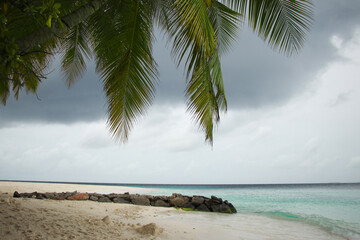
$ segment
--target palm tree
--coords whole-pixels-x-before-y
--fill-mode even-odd
[[[186,66],[187,78],[186,96],[188,109],[197,123],[205,131],[205,139],[212,144],[214,125],[220,121],[220,111],[226,112],[227,104],[221,68],[221,56],[227,52],[236,38],[238,31],[246,22],[254,32],[274,49],[289,55],[298,53],[303,45],[306,34],[309,30],[312,20],[312,0],[144,0],[123,0],[61,1],[48,1],[50,14],[46,14],[47,23],[52,22],[51,28],[42,24],[25,33],[13,31],[18,48],[18,52],[30,52],[40,48],[50,52],[61,50],[63,59],[62,68],[66,75],[70,87],[86,68],[84,59],[94,55],[97,65],[97,70],[100,74],[108,101],[108,123],[111,133],[123,142],[127,140],[131,129],[139,116],[144,114],[154,98],[155,84],[158,78],[157,66],[152,54],[153,32],[156,27],[161,28],[172,44],[172,55],[178,65],[183,62]],[[9,93],[9,84],[16,74],[13,68],[10,72],[2,71],[2,82],[0,86],[0,95],[5,103]],[[14,21],[15,26],[27,19],[21,11],[21,4],[14,4],[22,1],[11,1],[14,11],[21,21]],[[60,2],[62,11],[56,14],[57,21],[51,19],[53,6]],[[36,81],[21,76],[16,80],[20,83],[33,82],[31,90],[36,91]],[[41,69],[35,68],[33,72],[41,73]],[[35,79],[41,80],[37,74]],[[32,62],[29,66],[37,65]]]

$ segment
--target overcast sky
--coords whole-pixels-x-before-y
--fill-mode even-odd
[[[94,69],[94,63],[89,63],[87,72],[71,89],[67,89],[57,61],[52,64],[49,76],[41,85],[38,92],[39,101],[35,95],[23,93],[18,101],[10,98],[6,107],[0,106],[0,179],[58,181],[137,183],[230,183],[236,184],[263,183],[346,182],[360,182],[360,0],[317,0],[315,4],[315,21],[302,52],[295,57],[288,58],[272,50],[245,26],[231,52],[222,57],[223,72],[228,102],[228,113],[222,116],[221,122],[215,132],[213,149],[204,142],[204,136],[186,112],[184,95],[185,85],[185,76],[182,69],[176,69],[162,36],[158,35],[154,50],[154,54],[159,66],[160,78],[154,104],[143,119],[136,124],[127,143],[123,145],[113,140],[106,126],[106,103],[100,80]]]

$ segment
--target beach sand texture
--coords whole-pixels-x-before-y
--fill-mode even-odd
[[[21,199],[12,198],[13,191],[26,192],[54,192],[73,191],[84,192],[147,193],[152,190],[139,188],[67,184],[7,182],[0,182],[0,239],[141,239],[220,239],[224,240],[231,239],[282,239],[286,240],[299,239],[340,239],[320,229],[305,224],[271,219],[254,215],[236,214],[231,215],[216,213],[188,212],[171,208],[167,208],[143,206],[138,206],[127,204],[103,203],[88,201]]]

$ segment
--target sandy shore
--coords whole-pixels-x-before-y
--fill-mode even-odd
[[[8,182],[0,182],[0,239],[221,239],[225,240],[230,239],[287,239],[343,239],[331,235],[323,230],[304,224],[270,219],[253,215],[235,214],[231,215],[214,213],[188,212],[171,208],[137,206],[126,204],[103,203],[88,201],[67,201],[24,199],[13,199],[12,195],[14,191],[25,192],[51,192],[76,191],[83,192],[148,193],[149,189],[121,187],[85,185]]]

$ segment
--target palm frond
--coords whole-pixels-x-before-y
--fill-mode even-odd
[[[89,59],[91,55],[91,51],[90,47],[88,43],[90,39],[87,23],[88,22],[84,21],[79,24],[73,27],[69,32],[64,38],[62,42],[63,55],[62,56],[62,69],[65,74],[68,87],[72,86],[76,79],[82,76],[86,68],[86,64],[84,58]]]
[[[239,14],[216,1],[174,1],[173,8],[170,15],[170,35],[173,39],[173,54],[177,56],[178,65],[186,55],[187,77],[191,76],[187,84],[186,93],[188,111],[192,114],[194,119],[205,132],[205,140],[212,144],[213,140],[213,132],[214,126],[220,119],[220,110],[226,111],[227,106],[218,49],[225,49],[229,47],[232,39],[236,36],[237,24],[239,22]],[[231,38],[226,40],[227,36]]]
[[[248,22],[251,28],[273,48],[288,55],[298,53],[303,46],[306,34],[310,29],[313,20],[312,7],[312,0],[225,0],[224,2],[233,9],[246,16],[248,16]]]
[[[251,27],[272,47],[290,55],[294,53],[298,53],[303,46],[305,38],[306,32],[309,31],[312,20],[312,10],[311,12],[312,5],[310,0],[274,0],[270,1],[266,0],[261,1],[249,1],[249,22]]]
[[[205,140],[208,140],[212,145],[213,141],[213,134],[214,124],[218,123],[220,119],[220,110],[226,111],[227,107],[226,99],[223,82],[220,63],[217,51],[216,53],[211,56],[210,60],[204,58],[196,64],[191,78],[188,83],[186,91],[188,110],[193,116],[194,119],[205,132]]]
[[[113,10],[105,6],[100,16],[94,23],[94,31],[97,41],[95,44],[95,51],[97,55],[98,71],[100,71],[108,101],[109,127],[114,136],[123,141],[127,140],[131,129],[134,123],[140,116],[144,114],[147,108],[151,104],[154,94],[154,86],[157,76],[156,64],[152,56],[152,27],[153,13],[149,1],[136,0],[138,1],[116,1],[122,6]]]
[[[173,47],[172,52],[177,58],[178,65],[182,61],[185,55],[189,54],[186,62],[188,76],[195,65],[196,59],[200,58],[200,55],[204,53],[208,57],[212,55],[216,48],[216,36],[209,20],[207,3],[202,0],[176,0],[174,2],[172,10],[169,17],[170,23],[170,35],[173,39]]]
[[[210,8],[209,9],[209,17],[216,36],[217,42],[217,49],[221,54],[229,50],[232,44],[235,40],[237,36],[239,30],[242,24],[242,15],[239,13],[233,10],[221,3],[215,0],[213,0]]]

